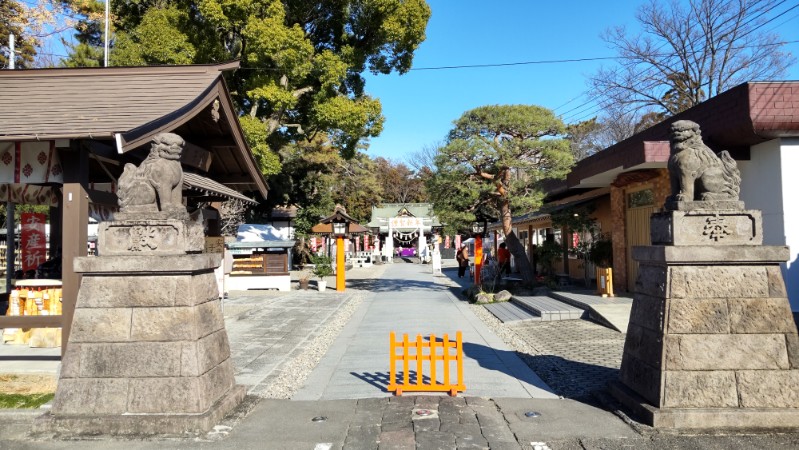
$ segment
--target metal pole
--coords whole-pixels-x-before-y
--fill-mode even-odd
[[[110,17],[109,10],[110,0],[105,0],[105,8],[104,41],[104,67],[108,67],[109,42],[109,15]]]
[[[15,254],[15,249],[14,214],[15,204],[10,201],[6,201],[6,242],[7,246],[6,251],[6,274],[5,278],[6,284],[6,294],[10,294],[12,287],[12,281],[15,270],[14,258]],[[9,67],[11,70],[15,69],[15,35],[9,34]]]
[[[14,217],[15,203],[8,201],[6,203],[6,228],[7,232],[6,237],[6,274],[5,278],[6,284],[6,293],[10,293],[12,289],[12,282],[15,270],[15,245],[16,243],[14,227]]]
[[[9,57],[9,69],[14,70],[15,68],[15,38],[14,34],[9,34],[9,50],[10,48]]]

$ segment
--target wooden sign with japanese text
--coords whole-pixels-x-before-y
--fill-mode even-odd
[[[38,266],[46,261],[46,246],[47,242],[45,227],[46,219],[46,215],[42,213],[21,213],[21,251],[22,261],[21,263],[23,272],[30,270],[35,270]]]

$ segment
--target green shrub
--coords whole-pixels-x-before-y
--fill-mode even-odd
[[[333,274],[333,269],[331,263],[331,258],[325,255],[316,255],[312,257],[312,261],[314,265],[313,274],[321,280],[322,279]]]

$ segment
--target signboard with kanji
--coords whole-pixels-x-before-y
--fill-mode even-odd
[[[416,217],[394,217],[389,219],[389,223],[391,228],[395,229],[400,228],[421,228],[423,225],[423,219]]]
[[[21,213],[21,254],[22,260],[21,264],[23,272],[30,270],[35,270],[38,266],[46,261],[46,233],[45,229],[46,215],[42,213]]]
[[[205,246],[204,253],[224,253],[224,237],[205,237]]]

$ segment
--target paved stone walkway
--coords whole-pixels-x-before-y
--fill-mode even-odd
[[[307,344],[314,341],[324,330],[325,325],[335,313],[353,297],[353,292],[340,293],[333,291],[320,292],[310,290],[306,291],[276,294],[263,293],[259,296],[247,295],[237,295],[225,300],[225,325],[229,337],[237,384],[247,385],[248,393],[260,395],[281,375],[281,365],[297,357],[304,352]]]
[[[503,325],[507,327],[537,351],[535,355],[523,355],[523,360],[558,394],[568,398],[589,400],[592,392],[604,389],[608,382],[617,378],[622,356],[625,335],[616,331],[586,320],[574,320],[557,322],[516,322]]]
[[[468,304],[452,295],[449,285],[441,283],[433,274],[429,265],[409,264],[389,264],[381,278],[370,286],[370,292],[301,390],[292,398],[296,400],[319,400],[352,399],[389,396],[387,389],[389,378],[389,335],[394,330],[399,341],[406,332],[412,342],[418,334],[425,337],[434,334],[439,338],[446,334],[453,341],[458,330],[463,334],[463,377],[466,389],[464,396],[556,398],[545,384],[495,335],[470,311]],[[409,371],[412,378],[416,376],[414,362]],[[454,364],[450,381],[456,383]],[[440,365],[437,380],[443,382]],[[429,376],[429,368],[422,375]]]

